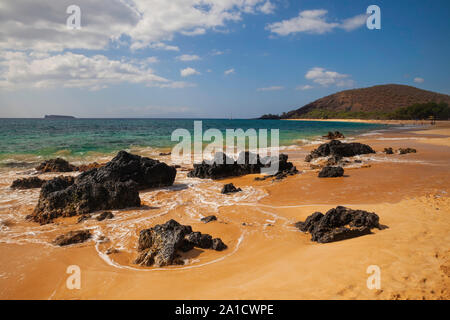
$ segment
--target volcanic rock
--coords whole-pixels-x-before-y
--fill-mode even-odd
[[[416,153],[417,151],[416,149],[410,148],[399,148],[398,151],[399,154],[402,155],[410,153]]]
[[[76,179],[69,177],[61,177],[51,180],[43,185],[38,203],[33,213],[29,218],[34,221],[43,224],[49,223],[58,216],[64,217],[83,214],[103,210],[121,209],[129,207],[136,207],[140,206],[139,190],[154,187],[168,186],[173,184],[176,173],[176,169],[158,161],[134,155],[121,150],[117,156],[101,168],[95,168],[80,174]]]
[[[237,188],[231,183],[224,185],[224,186],[221,191],[222,194],[227,194],[241,192],[242,190],[241,188]]]
[[[312,236],[311,241],[315,241],[321,243],[325,243],[343,240],[365,235],[371,233],[371,229],[375,228],[382,229],[379,223],[379,218],[376,214],[361,210],[354,210],[341,206],[335,208],[330,210],[324,215],[320,212],[316,212],[311,215],[303,222],[297,222],[295,225],[301,232],[309,232]]]
[[[58,236],[53,242],[53,244],[60,246],[65,246],[77,243],[81,243],[84,242],[90,238],[91,238],[91,234],[89,230],[80,230],[78,231],[71,231],[66,234]]]
[[[335,133],[331,132],[327,132],[329,133],[325,136],[322,136],[325,138],[331,140],[339,139],[343,139],[346,137],[343,134],[338,131],[333,132]]]
[[[342,177],[344,174],[344,170],[342,167],[338,167],[326,166],[320,171],[318,177],[321,178],[340,177]]]
[[[188,173],[188,177],[192,177],[204,179],[220,179],[228,177],[239,176],[250,174],[257,174],[261,173],[263,168],[269,168],[274,160],[278,166],[278,173],[285,171],[293,170],[294,165],[286,160],[288,160],[288,156],[284,154],[280,154],[278,158],[268,157],[261,159],[259,155],[249,152],[241,152],[236,162],[235,160],[222,153],[216,153],[213,160],[209,161],[204,161],[199,164],[194,164],[194,169]]]
[[[201,218],[201,221],[205,223],[210,223],[208,222],[216,221],[217,219],[217,217],[213,215],[212,215],[210,216],[209,216]]]
[[[11,186],[12,189],[20,189],[24,190],[25,189],[39,188],[47,181],[41,179],[37,177],[29,177],[31,178],[26,178],[14,180]]]
[[[77,167],[72,165],[67,161],[61,158],[55,158],[57,159],[53,159],[47,160],[43,162],[37,167],[35,169],[40,172],[44,173],[49,172],[72,172],[77,170]]]
[[[305,159],[306,163],[316,158],[332,156],[345,157],[351,157],[356,155],[365,154],[376,153],[370,146],[364,144],[358,143],[343,143],[338,140],[333,140],[328,143],[322,144],[316,149],[311,152]]]
[[[113,219],[114,217],[113,213],[109,211],[106,211],[97,216],[97,221],[102,221],[106,219]]]
[[[220,251],[225,249],[226,245],[218,238],[214,239],[209,235],[198,232],[193,232],[191,227],[180,224],[174,220],[170,220],[164,224],[158,225],[152,228],[141,230],[138,245],[139,256],[134,263],[144,266],[158,266],[158,267],[176,264],[183,264],[179,252],[185,252],[189,251],[195,247]]]

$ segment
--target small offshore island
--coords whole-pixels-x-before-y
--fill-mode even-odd
[[[61,115],[46,115],[45,114],[44,119],[77,119],[73,116]]]

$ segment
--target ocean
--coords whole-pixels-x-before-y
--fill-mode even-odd
[[[175,129],[182,128],[189,130],[193,136],[194,119],[27,119],[0,119],[0,166],[10,165],[14,163],[30,163],[59,156],[75,161],[82,161],[90,158],[97,159],[103,156],[107,158],[121,150],[125,150],[148,154],[157,154],[161,151],[169,149],[178,142],[171,141],[171,134]],[[203,132],[211,128],[220,129],[224,134],[226,129],[269,129],[280,129],[280,146],[286,147],[303,145],[315,140],[330,131],[339,131],[348,136],[352,136],[379,129],[386,128],[387,125],[343,122],[282,121],[277,120],[211,119],[197,119],[203,122]]]

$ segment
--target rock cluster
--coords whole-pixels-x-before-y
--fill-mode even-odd
[[[213,160],[209,161],[204,161],[199,164],[194,164],[194,169],[188,173],[188,177],[192,177],[204,179],[219,179],[236,176],[240,176],[248,174],[259,174],[263,168],[269,168],[274,160],[278,165],[278,173],[285,172],[292,170],[296,170],[292,163],[287,161],[288,160],[288,156],[284,154],[279,155],[278,159],[275,159],[268,157],[261,159],[259,155],[248,152],[242,152],[236,161],[223,153],[216,153]]]
[[[410,153],[417,153],[417,150],[413,148],[409,148],[410,147],[406,148],[399,148],[398,151],[399,154],[402,155]]]
[[[393,148],[391,147],[387,147],[389,148],[384,148],[384,151],[382,151],[386,154],[394,154]]]
[[[329,133],[325,136],[322,136],[325,138],[331,140],[340,139],[344,139],[345,137],[341,132],[337,131],[333,132],[327,132]]]
[[[139,255],[135,262],[136,264],[144,266],[158,266],[158,267],[177,264],[183,264],[179,252],[187,252],[196,247],[203,249],[212,249],[220,252],[228,247],[218,238],[213,239],[212,236],[198,232],[193,232],[191,226],[182,225],[174,220],[170,220],[164,224],[157,225],[153,228],[142,230],[139,237],[138,246]]]
[[[321,178],[340,177],[342,177],[344,174],[344,170],[342,167],[338,166],[334,167],[335,166],[326,166],[319,172],[318,177]]]
[[[9,186],[13,189],[26,189],[41,188],[41,186],[47,181],[41,179],[37,177],[29,177],[31,178],[26,178],[14,180],[11,186]]]
[[[87,240],[92,236],[89,230],[79,230],[77,231],[71,231],[66,234],[58,236],[53,242],[53,244],[60,246],[65,246],[73,244],[85,242]]]
[[[231,183],[229,184],[224,185],[221,191],[222,194],[227,194],[241,192],[242,190],[241,188],[237,188]]]
[[[369,234],[371,233],[371,229],[375,228],[382,229],[379,223],[379,218],[377,214],[361,210],[354,210],[341,206],[335,208],[328,211],[325,215],[319,212],[316,212],[311,215],[303,222],[299,222],[294,225],[303,232],[309,232],[312,236],[311,241],[315,241],[321,243],[325,243],[343,240]]]
[[[345,157],[350,157],[363,154],[370,154],[376,152],[369,146],[364,144],[358,143],[343,143],[338,140],[333,140],[329,142],[321,145],[316,149],[311,152],[305,159],[306,162],[310,162],[312,160],[316,158],[323,157],[336,156],[340,158]]]
[[[28,216],[29,219],[42,224],[50,223],[54,219],[61,216],[65,217],[83,214],[101,210],[121,209],[129,207],[136,207],[140,206],[139,190],[155,187],[168,186],[173,184],[176,174],[176,169],[158,161],[134,155],[121,151],[109,162],[105,166],[87,171],[75,178],[69,177],[59,177],[49,181],[42,186],[38,203],[32,215]]]

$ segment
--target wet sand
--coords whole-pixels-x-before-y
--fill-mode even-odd
[[[23,220],[37,202],[39,190],[13,191],[7,188],[14,179],[23,175],[9,171],[0,173],[0,220],[9,222],[0,230],[0,299],[450,299],[450,126],[441,124],[437,127],[421,127],[407,130],[379,131],[349,139],[369,144],[377,151],[377,155],[361,156],[362,164],[346,170],[343,178],[321,179],[302,159],[314,146],[303,146],[288,152],[290,158],[302,173],[278,182],[269,180],[256,182],[253,175],[213,182],[186,178],[186,173],[179,170],[174,187],[141,192],[142,208],[113,211],[116,218],[99,222],[94,219],[78,225],[75,218],[59,219],[52,225],[40,226]],[[144,268],[133,265],[139,231],[172,218],[194,229],[221,238],[229,247],[223,252],[195,249],[185,255],[186,265],[161,268]],[[299,232],[292,224],[317,211],[325,212],[338,205],[378,213],[381,223],[390,227],[366,236],[328,244],[318,244],[310,241],[310,235]],[[61,248],[49,244],[59,233],[90,228],[96,237],[84,244]],[[81,268],[81,290],[69,290],[66,285],[67,269],[72,264]],[[367,289],[367,269],[370,265],[378,265],[381,271],[381,290]],[[419,153],[404,155],[386,155],[381,153],[384,147],[414,147]],[[242,193],[227,196],[220,194],[221,185],[230,182],[243,189]],[[207,224],[200,223],[199,218],[212,214],[218,216],[218,221]],[[104,254],[110,248],[118,249],[119,253]],[[99,236],[106,236],[110,241],[100,243]]]

